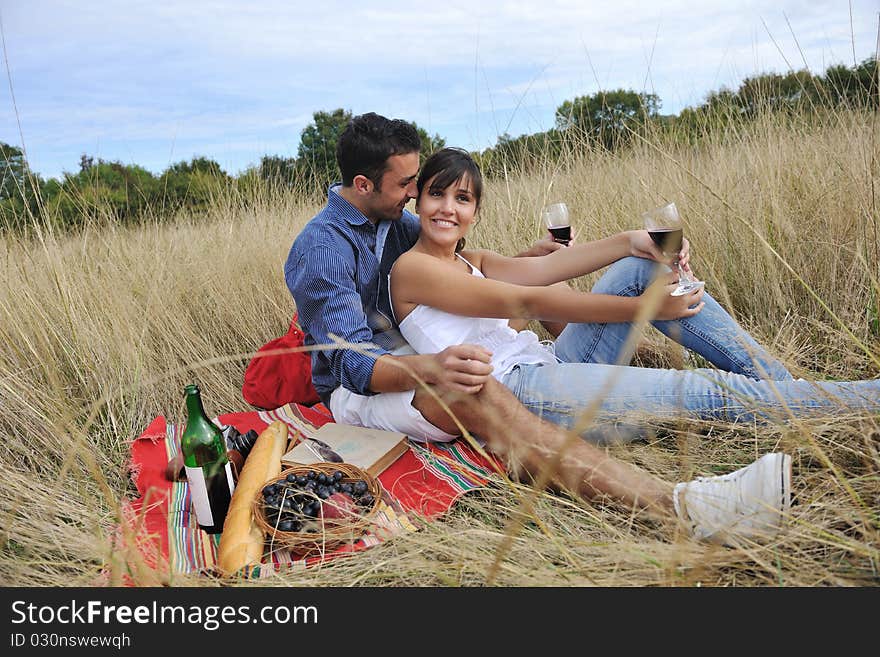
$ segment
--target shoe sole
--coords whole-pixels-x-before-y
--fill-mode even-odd
[[[780,464],[780,477],[782,493],[781,506],[781,519],[783,523],[790,512],[791,502],[791,489],[792,467],[792,460],[790,455],[786,454],[782,454],[782,458]]]

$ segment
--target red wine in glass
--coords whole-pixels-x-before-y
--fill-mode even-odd
[[[681,266],[678,260],[678,255],[683,245],[683,229],[682,222],[675,203],[670,203],[662,207],[651,210],[643,214],[644,225],[652,240],[663,251],[665,255],[674,259],[673,264],[679,275],[679,284],[672,294],[676,296],[692,291],[696,286],[702,286],[703,282],[693,280]]]
[[[571,229],[569,215],[569,211],[565,203],[556,203],[546,206],[542,209],[541,214],[543,224],[551,234],[555,242],[568,246],[571,240]]]
[[[569,245],[571,238],[571,226],[559,226],[547,227],[553,237],[554,241],[565,245]]]
[[[683,229],[679,228],[657,228],[652,230],[648,230],[649,235],[661,250],[668,255],[672,255],[676,254],[681,250],[683,243]]]

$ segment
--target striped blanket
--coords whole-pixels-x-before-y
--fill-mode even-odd
[[[500,469],[498,463],[485,458],[462,439],[448,444],[426,445],[410,441],[409,449],[379,476],[383,491],[374,528],[358,541],[326,553],[303,558],[269,544],[261,567],[253,569],[249,577],[266,577],[284,568],[309,566],[327,559],[365,549],[403,532],[416,530],[414,515],[429,520],[447,511],[462,494],[484,486]],[[183,426],[170,423],[159,415],[132,444],[130,469],[140,497],[127,503],[123,510],[126,523],[135,530],[126,534],[136,536],[138,550],[149,567],[163,574],[167,580],[178,574],[213,572],[220,535],[208,535],[199,529],[192,511],[187,482],[169,482],[164,473],[166,464],[178,452]],[[260,432],[273,421],[282,420],[291,430],[307,433],[332,420],[329,411],[321,405],[310,407],[289,404],[273,411],[224,414],[215,419],[222,425],[232,425],[242,433],[252,429]]]

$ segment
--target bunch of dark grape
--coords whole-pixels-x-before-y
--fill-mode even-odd
[[[320,531],[320,524],[313,521],[321,517],[323,502],[332,496],[340,494],[348,496],[357,508],[364,510],[371,508],[375,501],[366,482],[362,479],[346,479],[344,473],[338,470],[329,474],[313,470],[309,470],[301,474],[290,473],[283,479],[267,485],[262,490],[264,514],[267,522],[279,531],[290,532],[311,532]]]

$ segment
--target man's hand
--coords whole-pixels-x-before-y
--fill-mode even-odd
[[[673,259],[665,255],[651,238],[647,230],[633,230],[627,232],[629,239],[630,249],[631,255],[652,260],[666,264],[671,265]],[[690,255],[689,241],[684,237],[682,244],[682,248],[678,255],[678,260],[682,268],[688,273],[692,273],[689,265]]]
[[[526,250],[516,255],[515,257],[534,257],[547,255],[561,249],[568,247],[555,241],[551,233],[548,230],[545,236],[533,244]],[[575,235],[573,231],[569,246],[575,243]]]
[[[490,363],[492,353],[480,346],[464,344],[451,346],[436,354],[431,354],[424,371],[420,374],[426,381],[440,388],[471,394],[479,392],[492,373],[493,367]]]

